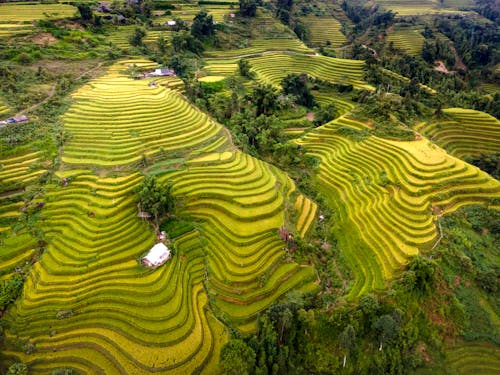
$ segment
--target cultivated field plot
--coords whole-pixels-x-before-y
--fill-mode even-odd
[[[360,89],[372,90],[375,89],[364,81],[364,69],[365,65],[364,61],[333,58],[324,56],[313,56],[293,54],[277,53],[271,53],[265,55],[249,59],[252,69],[256,74],[258,79],[263,82],[275,85],[279,85],[282,79],[291,73],[301,74],[306,73],[311,76],[331,82],[336,84],[351,85],[355,88]]]
[[[66,163],[106,167],[125,165],[138,162],[147,158],[154,159],[160,155],[168,154],[177,157],[182,156],[186,153],[200,149],[218,148],[224,145],[221,141],[222,127],[197,110],[179,95],[163,86],[149,87],[148,80],[132,80],[121,72],[133,63],[142,64],[138,61],[114,65],[106,75],[79,89],[73,96],[78,100],[64,116],[65,126],[72,139],[65,145],[65,150],[62,160]],[[151,72],[157,66],[153,63],[143,63],[143,68],[149,67]]]
[[[68,365],[86,373],[108,373],[147,374],[152,370],[164,372],[191,373],[218,360],[218,350],[226,339],[224,328],[205,308],[207,298],[203,290],[204,262],[198,235],[190,234],[176,240],[175,247],[179,254],[160,269],[152,271],[139,266],[137,260],[155,241],[151,229],[137,217],[133,191],[143,176],[136,174],[113,178],[98,178],[89,171],[71,170],[58,175],[71,181],[66,187],[55,186],[46,194],[45,225],[48,247],[41,261],[35,266],[26,282],[23,296],[7,318],[16,334],[36,347],[36,354],[32,355],[17,352],[12,354],[23,359],[35,373],[49,373],[55,368]],[[9,347],[4,353],[9,357]]]
[[[176,374],[215,373],[221,347],[228,339],[226,328],[209,312],[206,285],[217,307],[244,332],[254,331],[257,314],[292,289],[305,291],[316,289],[314,269],[288,261],[277,231],[284,222],[284,201],[295,202],[295,186],[288,176],[270,165],[234,150],[221,126],[214,123],[172,91],[164,87],[148,87],[148,80],[133,80],[120,73],[130,64],[153,69],[154,64],[144,60],[129,60],[113,65],[107,74],[90,82],[75,92],[74,102],[64,117],[65,128],[73,137],[64,148],[62,168],[56,174],[60,182],[46,185],[42,225],[47,245],[41,260],[34,266],[25,284],[22,297],[9,310],[5,318],[11,328],[5,332],[8,338],[36,348],[31,355],[19,346],[9,345],[3,349],[7,358],[23,360],[34,373],[51,373],[54,369],[67,366],[84,373],[127,374],[172,373]],[[173,258],[160,268],[152,270],[140,266],[138,260],[156,241],[151,227],[137,217],[136,190],[144,176],[119,168],[160,146],[162,162],[150,167],[161,181],[173,180],[175,194],[184,200],[183,212],[198,220],[197,229],[176,238],[170,246],[175,249]],[[314,204],[303,196],[297,215],[299,219],[297,229],[305,234],[315,218]],[[198,155],[188,160],[193,150]],[[151,162],[155,155],[147,154]]]
[[[250,41],[248,47],[231,50],[208,51],[203,54],[208,57],[229,58],[242,57],[256,55],[269,51],[285,51],[309,54],[314,54],[314,51],[306,46],[303,42],[297,39],[292,39],[283,38],[279,39],[274,39],[254,40]]]
[[[10,108],[0,99],[0,116],[4,116],[10,112]],[[2,119],[3,121],[3,118]]]
[[[425,15],[431,14],[442,13],[457,13],[464,14],[469,12],[461,11],[457,8],[452,8],[451,6],[456,4],[450,4],[450,7],[445,7],[437,0],[424,0],[416,2],[412,1],[398,0],[376,0],[376,3],[384,7],[385,9],[394,11],[400,16]]]
[[[26,226],[20,227],[19,218],[24,205],[23,198],[24,191],[27,186],[34,183],[46,170],[41,163],[42,158],[40,152],[33,152],[0,159],[0,246],[0,276],[12,274],[16,266],[22,266],[33,254],[37,242]]]
[[[212,15],[214,21],[218,22],[222,22],[226,16],[230,13],[234,13],[235,10],[230,9],[230,5],[211,5],[193,6],[182,5],[180,10],[172,10],[172,14],[168,16],[160,17],[155,19],[155,23],[163,23],[173,19],[178,18],[190,23],[192,22],[197,13],[199,13],[203,8],[207,11],[209,15]]]
[[[408,258],[423,250],[431,248],[437,239],[436,214],[449,213],[464,205],[476,203],[487,204],[500,197],[500,183],[478,169],[449,155],[426,139],[410,142],[390,141],[372,136],[358,142],[348,136],[363,128],[364,124],[343,116],[307,134],[298,143],[303,145],[309,153],[321,159],[317,177],[321,188],[338,214],[336,230],[344,256],[351,264],[356,276],[349,295],[354,297],[372,289],[383,287],[384,281],[398,271]]]
[[[308,25],[310,33],[310,41],[313,46],[329,46],[335,48],[342,46],[347,41],[344,35],[341,31],[341,25],[339,21],[332,17],[320,17],[311,16],[302,18],[303,22]]]
[[[393,43],[395,48],[401,49],[410,55],[415,56],[421,54],[424,38],[421,33],[422,29],[406,27],[402,28],[395,27],[393,31],[388,35],[388,41]]]
[[[25,4],[5,3],[0,5],[0,22],[28,22],[45,19],[59,19],[61,18],[72,17],[77,11],[76,7],[65,4]]]
[[[429,123],[422,123],[417,126],[415,130],[420,131],[432,140],[445,149],[451,154],[460,158],[465,158],[469,156],[477,156],[481,153],[489,153],[500,152],[500,121],[488,114],[483,112],[468,109],[458,108],[450,108],[442,111],[453,119],[452,120]]]
[[[12,23],[0,23],[0,38],[11,37],[17,35],[21,36],[22,35],[26,35],[32,33],[34,28],[32,24]]]
[[[446,358],[449,368],[454,370],[459,375],[475,374],[488,375],[494,375],[499,373],[500,369],[500,349],[492,344],[485,342],[463,342],[463,344],[451,347],[447,350]]]
[[[258,160],[239,152],[226,152],[207,155],[190,161],[185,170],[169,174],[164,177],[174,180],[175,191],[186,199],[186,213],[205,222],[200,233],[206,243],[207,260],[210,271],[208,283],[217,295],[217,306],[243,331],[254,330],[257,314],[272,303],[277,298],[291,289],[300,286],[310,288],[314,273],[312,267],[302,267],[295,263],[285,262],[283,248],[286,244],[277,237],[277,230],[284,222],[283,206],[285,201],[295,188],[291,180],[282,172]],[[305,233],[314,217],[313,212],[306,222],[300,222],[297,227]],[[307,209],[310,203],[307,199]]]
[[[203,68],[203,70],[210,74],[217,75],[221,75],[228,76],[233,75],[238,73],[238,59],[217,59],[205,59],[206,64]]]

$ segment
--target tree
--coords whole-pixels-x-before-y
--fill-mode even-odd
[[[255,17],[257,8],[257,1],[255,0],[240,0],[239,3],[239,10],[240,14],[244,17]]]
[[[143,44],[143,39],[146,35],[146,31],[142,28],[140,27],[136,27],[133,34],[130,36],[129,41],[132,46],[142,46]]]
[[[380,344],[379,350],[382,350],[383,344],[391,340],[397,336],[399,330],[399,326],[391,315],[385,314],[380,317],[374,324],[373,327],[377,334],[378,340]]]
[[[220,365],[222,369],[222,374],[229,375],[248,375],[255,366],[255,361],[256,355],[253,349],[248,346],[244,341],[237,339],[232,339],[222,347],[220,357]]]
[[[28,366],[25,364],[21,362],[17,362],[10,366],[8,370],[7,375],[28,375]]]
[[[90,6],[86,3],[79,3],[78,5],[77,3],[77,8],[80,14],[81,19],[84,21],[88,21],[92,20],[93,16],[92,10],[91,10]]]
[[[176,200],[172,193],[172,184],[170,180],[163,186],[159,184],[154,176],[149,175],[144,178],[139,191],[137,200],[140,206],[141,210],[150,213],[154,218],[157,225],[160,218],[171,216],[176,206]]]
[[[340,346],[345,352],[344,357],[343,363],[343,367],[345,367],[346,363],[347,355],[353,352],[356,346],[356,336],[354,328],[352,325],[348,325],[341,333],[338,338]]]
[[[213,18],[212,16],[208,14],[206,10],[202,9],[193,19],[193,23],[191,27],[191,33],[194,37],[202,39],[210,38],[214,35],[214,31]]]
[[[256,107],[256,115],[257,117],[263,114],[267,115],[277,108],[277,101],[278,95],[276,89],[272,85],[266,84],[264,85],[260,85],[256,87],[251,95],[250,99]]]
[[[250,71],[251,66],[248,60],[244,59],[240,59],[238,62],[238,66],[240,75],[243,77],[252,78],[252,74]]]
[[[160,34],[157,40],[157,45],[158,49],[161,53],[165,53],[167,50],[167,43],[163,35],[163,34],[164,33]]]
[[[415,256],[410,262],[408,266],[408,271],[414,272],[414,288],[424,294],[430,294],[435,281],[435,273],[436,265],[433,261],[421,256]]]
[[[295,74],[289,74],[282,80],[281,84],[285,95],[292,95],[296,98],[296,102],[301,105],[303,105],[310,108],[316,103],[309,87],[309,80],[307,74],[303,73],[299,75]]]

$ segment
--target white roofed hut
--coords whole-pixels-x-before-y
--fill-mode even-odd
[[[171,255],[171,251],[169,250],[167,246],[162,243],[156,243],[150,250],[146,256],[141,259],[141,264],[146,267],[152,268],[156,268],[160,266],[170,259]]]

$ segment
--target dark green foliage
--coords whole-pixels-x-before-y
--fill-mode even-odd
[[[289,74],[282,80],[281,84],[285,95],[290,95],[294,96],[297,103],[306,107],[311,108],[315,105],[315,100],[313,95],[312,95],[307,74],[303,73],[299,75],[295,74]]]
[[[244,17],[255,17],[257,8],[257,0],[239,0],[239,13]]]
[[[82,21],[88,21],[92,20],[93,16],[92,10],[91,9],[88,3],[79,3],[78,5],[77,3],[77,8],[80,14]]]
[[[28,372],[29,370],[27,365],[21,362],[17,362],[10,366],[8,370],[7,375],[28,375]]]
[[[134,32],[130,37],[129,41],[132,46],[143,46],[143,39],[146,35],[146,32],[144,28],[140,27],[135,27]]]
[[[164,221],[160,225],[160,230],[165,231],[171,239],[173,239],[191,231],[195,228],[193,223],[189,221],[186,221],[172,217],[171,217]]]
[[[163,186],[159,184],[154,176],[150,175],[145,177],[139,189],[137,200],[140,206],[141,210],[150,213],[155,218],[156,222],[163,217],[167,217],[172,215],[176,206],[176,200],[172,194],[172,183],[169,181]]]
[[[266,83],[265,85],[260,85],[255,88],[251,95],[247,98],[252,101],[256,108],[256,116],[264,115],[268,115],[272,113],[277,108],[278,104],[277,100],[278,98],[278,93],[275,87]]]
[[[22,291],[24,279],[21,275],[17,274],[6,280],[2,280],[0,283],[0,311],[4,310],[9,304],[13,302],[18,298]]]
[[[199,39],[186,31],[181,31],[173,33],[171,42],[173,49],[176,53],[180,53],[186,51],[188,51],[196,54],[200,54],[204,49],[203,45]]]
[[[476,157],[470,157],[466,159],[466,161],[476,166],[482,170],[490,174],[490,175],[500,181],[500,153],[494,153],[488,154],[482,153]]]
[[[59,368],[52,370],[51,375],[74,375],[75,373],[75,371],[71,368],[65,367],[61,367],[63,368]]]
[[[222,369],[222,374],[229,375],[247,375],[252,373],[256,356],[255,352],[243,341],[238,339],[232,339],[222,347],[220,355],[220,365]]]
[[[194,17],[193,22],[191,28],[191,34],[195,37],[201,39],[205,39],[209,38],[213,36],[215,31],[213,21],[213,17],[207,13],[207,11],[203,9]]]
[[[422,256],[418,255],[413,258],[408,265],[407,269],[411,276],[409,279],[413,279],[413,286],[409,289],[412,289],[424,294],[428,294],[432,292],[435,281],[436,263]]]
[[[329,103],[329,104],[323,107],[322,107],[314,113],[314,119],[313,123],[315,126],[319,126],[327,123],[334,119],[338,116],[338,112],[336,107],[334,103]]]
[[[238,66],[240,75],[247,78],[253,78],[251,73],[250,70],[251,66],[248,60],[244,59],[240,59],[238,62]]]

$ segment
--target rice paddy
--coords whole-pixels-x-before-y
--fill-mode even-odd
[[[344,135],[347,128],[352,128],[350,132],[363,129],[365,125],[347,117],[343,116],[305,135],[298,142],[312,155],[321,159],[317,177],[321,189],[338,214],[336,231],[342,251],[355,273],[355,281],[348,296],[355,297],[370,290],[382,288],[386,280],[394,275],[409,258],[431,247],[437,238],[436,217],[433,213],[437,208],[444,213],[449,213],[466,204],[481,203],[487,204],[500,197],[500,184],[485,173],[451,156],[425,139],[409,142],[390,141],[372,136],[362,141],[356,141]]]
[[[458,108],[450,108],[442,110],[451,119],[438,121],[431,123],[422,123],[416,127],[416,130],[421,132],[453,155],[460,158],[465,158],[469,156],[477,156],[481,153],[489,153],[500,152],[500,121],[488,114],[483,112],[468,109]]]
[[[131,63],[148,69],[155,65],[145,60],[129,60],[113,65],[105,75],[93,80],[75,92],[74,102],[63,117],[65,129],[73,136],[65,146],[62,158],[63,166],[57,173],[57,179],[68,182],[46,185],[43,229],[48,245],[41,259],[31,271],[22,296],[4,318],[11,324],[6,337],[37,348],[31,355],[14,346],[7,345],[2,353],[8,358],[22,360],[36,373],[48,373],[65,365],[85,373],[115,373],[144,374],[153,372],[186,373],[215,373],[220,349],[228,338],[227,330],[214,316],[208,306],[209,301],[244,332],[254,331],[257,314],[292,289],[315,290],[314,272],[311,266],[301,266],[285,259],[284,242],[278,238],[278,228],[285,222],[284,205],[296,188],[288,176],[274,167],[233,149],[222,127],[194,108],[173,91],[163,86],[149,87],[148,80],[132,80],[124,72]],[[138,259],[156,242],[151,227],[136,216],[135,190],[144,176],[128,169],[143,156],[153,163],[157,160],[166,160],[150,166],[160,181],[173,180],[175,194],[184,200],[180,215],[187,215],[197,221],[196,229],[176,238],[169,246],[174,249],[174,257],[157,270],[150,270],[139,266]],[[298,215],[300,232],[306,233],[315,217],[315,206],[303,196]]]
[[[343,45],[347,41],[344,35],[341,31],[341,25],[339,21],[332,17],[318,17],[311,16],[303,18],[303,20],[309,27],[310,35],[309,39],[312,46],[328,46],[333,48],[337,48]]]
[[[364,81],[364,61],[356,60],[339,59],[323,56],[314,56],[280,53],[274,53],[249,59],[252,69],[256,74],[258,79],[263,82],[275,85],[279,85],[282,79],[291,73],[301,74],[306,73],[311,76],[325,80],[336,84],[351,85],[355,88],[360,89],[372,90],[375,89]]]
[[[421,35],[422,29],[406,27],[402,28],[396,28],[388,35],[388,41],[393,43],[394,47],[400,49],[404,51],[409,55],[414,56],[420,55],[424,41],[424,37]]]
[[[57,19],[71,17],[76,13],[77,9],[73,6],[65,4],[26,4],[4,3],[0,5],[0,22],[4,23],[7,22],[28,22],[45,19]]]

